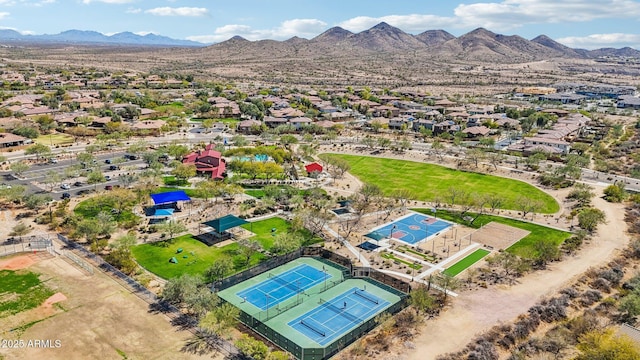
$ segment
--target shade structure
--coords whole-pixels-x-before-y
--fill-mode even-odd
[[[173,215],[174,211],[174,209],[155,209],[154,216],[163,217],[168,217]]]
[[[182,190],[178,190],[180,191],[175,191],[159,193],[150,195],[155,205],[170,203],[180,201],[191,201],[190,197]]]
[[[374,231],[363,236],[370,238],[377,241],[381,240],[386,238],[386,236],[376,231]]]
[[[233,215],[228,215],[212,220],[202,223],[213,228],[217,231],[215,232],[221,233],[229,229],[249,223],[249,222],[243,219]]]

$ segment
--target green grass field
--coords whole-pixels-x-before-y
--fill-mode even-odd
[[[542,202],[541,213],[556,213],[559,209],[559,204],[549,195],[533,186],[521,181],[489,175],[452,169],[436,165],[417,162],[373,157],[338,154],[320,154],[321,158],[337,157],[346,160],[351,166],[350,172],[362,180],[379,186],[385,195],[391,195],[395,189],[407,189],[413,194],[416,200],[431,201],[440,196],[444,200],[450,187],[462,187],[468,191],[479,195],[488,194],[501,195],[505,200],[503,209],[517,210],[516,201],[520,196],[536,199]]]
[[[245,268],[241,257],[237,253],[239,245],[235,243],[219,248],[214,246],[209,247],[192,236],[188,234],[175,238],[172,243],[165,242],[137,245],[132,248],[133,255],[141,266],[161,277],[168,279],[184,273],[195,274],[201,274],[217,260],[223,257],[228,257],[233,260],[235,267],[233,272],[241,271]],[[272,247],[275,236],[272,236],[271,229],[276,228],[276,234],[289,231],[291,226],[289,222],[279,217],[274,217],[268,219],[257,221],[251,224],[242,225],[244,229],[251,230],[256,235],[250,238],[259,242],[263,248],[268,249]],[[313,238],[307,230],[299,230],[300,235],[305,239],[305,245],[320,241],[320,238]],[[257,253],[252,256],[251,265],[255,265],[266,257],[262,253]],[[170,257],[176,257],[178,264],[169,263]],[[176,253],[179,248],[183,249],[181,254]]]
[[[160,242],[147,244],[143,244],[132,247],[132,252],[136,260],[142,267],[163,278],[168,279],[176,277],[185,273],[195,275],[200,275],[216,261],[224,257],[230,258],[234,260],[235,272],[243,269],[242,259],[237,253],[239,246],[236,242],[223,247],[208,246],[196,239],[190,233],[176,238],[170,244],[166,242]],[[265,257],[259,253],[254,253],[251,259],[251,265],[255,265]],[[172,257],[176,257],[179,263],[175,264],[169,262]],[[180,254],[176,253],[179,248],[184,249]]]
[[[519,256],[528,257],[534,252],[533,245],[537,242],[543,240],[550,240],[558,246],[571,236],[571,233],[523,221],[486,214],[479,215],[472,224],[460,218],[459,213],[439,209],[436,214],[440,218],[465,225],[476,229],[490,222],[496,222],[526,230],[531,233],[505,250]],[[414,211],[429,215],[432,215],[430,209],[411,209]],[[466,214],[474,218],[476,214],[471,213]]]
[[[2,270],[0,273],[0,318],[2,318],[34,308],[42,304],[48,298],[55,293],[45,286],[40,280],[38,274],[26,271],[18,271]]]
[[[115,204],[118,199],[108,196],[110,195],[100,195],[80,202],[74,209],[74,213],[86,219],[95,218],[99,212],[105,212],[112,215],[112,209],[121,209],[122,211],[118,214],[113,215],[114,220],[120,223],[134,221],[137,217],[131,210],[136,199],[132,199],[132,202],[128,204]]]
[[[42,135],[32,141],[36,143],[51,146],[67,144],[72,144],[74,141],[74,137],[66,134],[58,133],[56,134]]]
[[[465,257],[453,265],[446,269],[443,273],[449,276],[454,277],[468,268],[474,264],[479,261],[490,253],[490,251],[483,249],[478,249],[469,255]]]

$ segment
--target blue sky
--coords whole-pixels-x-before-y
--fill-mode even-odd
[[[640,0],[501,0],[469,1],[421,0],[246,0],[232,1],[208,0],[0,0],[0,28],[13,29],[26,34],[52,34],[71,29],[92,30],[107,34],[128,31],[140,34],[153,33],[179,39],[187,39],[208,43],[223,41],[237,34],[251,40],[268,39],[282,40],[295,36],[309,39],[334,26],[339,26],[357,33],[383,21],[415,35],[425,30],[444,29],[457,37],[480,26],[504,35],[517,34],[529,39],[544,34],[568,46],[582,48],[617,47],[630,46],[640,50]]]

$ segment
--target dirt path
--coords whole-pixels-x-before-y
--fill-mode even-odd
[[[620,204],[611,204],[598,197],[593,202],[595,207],[605,211],[608,223],[601,226],[594,239],[577,254],[551,266],[545,271],[540,271],[522,278],[520,284],[510,287],[483,289],[465,293],[455,300],[451,308],[436,319],[428,322],[422,333],[415,341],[416,348],[407,353],[407,360],[423,360],[434,359],[439,355],[460,350],[478,334],[501,322],[510,322],[544,297],[552,295],[557,291],[568,285],[589,268],[604,265],[628,243],[624,218],[624,207]],[[596,192],[601,194],[602,188],[597,188]]]

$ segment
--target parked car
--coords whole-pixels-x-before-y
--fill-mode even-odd
[[[56,158],[51,158],[50,160],[49,158],[49,163],[52,164],[56,164],[58,163],[58,159]]]
[[[79,181],[77,181],[72,185],[78,187],[83,185],[83,183]]]
[[[111,159],[106,159],[105,162],[107,164],[111,164],[112,163]]]
[[[109,168],[109,170],[119,170],[119,166],[115,165],[111,165]]]
[[[111,180],[111,176],[107,175],[104,176],[104,177],[106,181],[110,181]]]
[[[63,192],[65,193],[62,193],[61,198],[64,199],[69,199],[71,196],[71,194],[67,192]]]
[[[65,183],[64,183],[60,185],[61,189],[66,190],[68,190],[72,187],[69,184]]]

